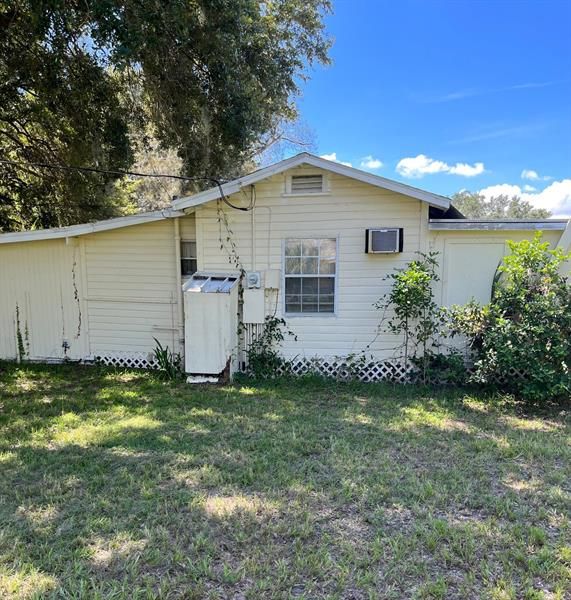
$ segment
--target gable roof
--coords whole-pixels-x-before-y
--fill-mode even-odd
[[[7,233],[0,234],[0,244],[28,241],[34,241],[72,237],[82,235],[156,221],[177,216],[185,216],[185,213],[171,210],[166,208],[165,210],[141,213],[99,221],[57,228],[53,228]]]
[[[221,192],[225,195],[230,195],[239,191],[244,187],[258,182],[262,180],[290,169],[305,164],[344,176],[384,189],[408,196],[422,201],[439,208],[448,209],[450,205],[450,199],[445,197],[351,167],[304,152],[261,169],[257,170],[252,173],[204,191],[194,195],[180,198],[173,201],[173,209],[180,210],[191,208],[221,198]]]

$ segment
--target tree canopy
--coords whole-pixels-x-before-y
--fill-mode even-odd
[[[513,219],[523,219],[527,218],[538,219],[542,219],[551,217],[551,212],[546,209],[540,209],[534,208],[530,202],[516,195],[513,196],[503,195],[494,196],[488,199],[481,194],[465,191],[456,193],[452,197],[452,203],[466,218],[481,218],[500,219],[504,218]]]
[[[311,64],[328,62],[329,42],[324,31],[323,14],[330,10],[330,0],[129,0],[87,0],[67,2],[60,0],[23,0],[17,3],[0,1],[0,158],[26,163],[91,166],[108,170],[125,170],[132,166],[140,132],[151,132],[161,151],[179,158],[182,172],[187,176],[224,178],[238,175],[243,165],[275,136],[281,124],[296,118],[295,98]],[[0,164],[0,231],[61,225],[110,216],[130,209],[128,184],[118,175],[75,172]]]

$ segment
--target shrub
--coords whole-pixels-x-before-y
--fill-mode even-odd
[[[474,381],[497,384],[521,398],[532,401],[553,400],[570,397],[571,390],[571,291],[566,278],[560,272],[561,264],[571,257],[560,249],[551,250],[548,243],[541,241],[541,234],[537,234],[534,239],[508,243],[512,254],[505,257],[500,268],[490,304],[482,307],[472,302],[463,307],[454,307],[448,311],[449,323],[452,334],[465,334],[474,355],[475,363]]]
[[[423,357],[411,357],[411,361],[419,370],[422,376],[424,383],[435,385],[444,385],[459,386],[464,385],[467,381],[467,373],[464,356],[456,350],[452,350],[448,354],[428,350]]]
[[[421,378],[424,383],[428,383],[428,374],[429,362],[434,355],[431,349],[437,347],[439,328],[441,324],[440,310],[434,300],[433,284],[439,280],[436,270],[438,266],[436,259],[437,253],[419,253],[419,258],[408,263],[405,269],[397,269],[386,277],[393,281],[391,291],[375,304],[377,308],[393,311],[387,322],[387,328],[390,333],[403,336],[403,359],[406,366],[411,362],[420,370]]]
[[[265,319],[262,332],[250,345],[246,352],[248,359],[248,373],[258,378],[268,378],[275,377],[280,371],[283,373],[288,371],[289,362],[280,355],[279,351],[279,347],[284,340],[286,336],[296,337],[287,327],[285,319],[267,315]]]

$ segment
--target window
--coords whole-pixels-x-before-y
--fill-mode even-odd
[[[295,175],[291,177],[291,194],[302,194],[319,193],[323,192],[323,175],[305,175],[297,176]]]
[[[337,243],[333,237],[326,239],[288,239],[285,243],[285,313],[334,313],[335,307],[335,288]]]
[[[197,266],[196,241],[181,241],[181,273],[183,277],[193,275],[197,270]]]

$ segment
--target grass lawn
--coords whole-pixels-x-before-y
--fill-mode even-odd
[[[17,366],[0,364],[0,598],[348,598],[569,598],[571,593],[571,462],[569,409],[553,408],[540,414],[523,414],[517,406],[496,400],[493,404],[463,391],[427,391],[419,388],[314,381],[247,383],[223,387],[200,387],[160,382],[149,374],[67,366]]]

